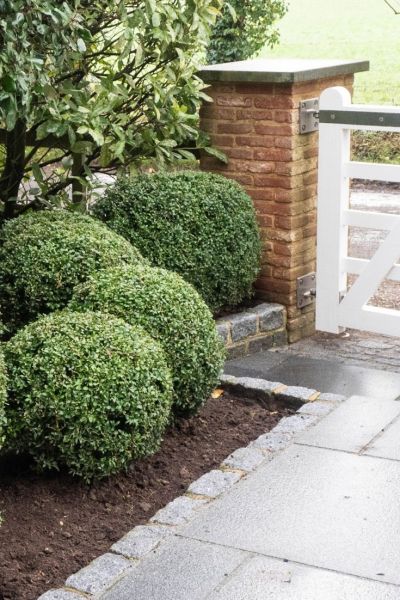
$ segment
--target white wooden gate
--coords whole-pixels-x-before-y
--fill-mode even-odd
[[[400,107],[360,105],[351,104],[350,92],[341,86],[324,90],[320,98],[318,208],[316,326],[318,330],[337,333],[346,327],[389,335],[400,336],[400,310],[389,309],[372,306],[367,304],[385,278],[400,282],[400,215],[350,209],[349,178],[400,182],[400,166],[357,162],[350,161],[350,130],[387,131],[400,132]],[[348,256],[348,226],[385,230],[389,232],[371,260]],[[348,274],[359,275],[354,283],[348,290]]]

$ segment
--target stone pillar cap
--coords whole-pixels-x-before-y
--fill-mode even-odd
[[[308,59],[255,59],[211,65],[202,67],[198,74],[206,82],[243,82],[288,84],[309,81],[350,74],[369,70],[370,66],[369,61],[363,60]]]

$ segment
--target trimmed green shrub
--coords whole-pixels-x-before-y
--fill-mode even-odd
[[[111,231],[97,220],[80,214],[54,210],[52,211],[30,212],[6,223],[0,233],[0,309],[3,314],[5,324],[11,332],[19,326],[36,318],[38,314],[50,312],[64,307],[71,298],[73,287],[86,279],[88,275],[99,269],[123,263],[133,263],[143,260],[140,253],[123,238]]]
[[[252,200],[237,183],[221,176],[207,173],[186,171],[177,173],[162,173],[140,176],[132,180],[122,179],[109,189],[94,207],[94,214],[108,224],[111,228],[134,244],[153,265],[176,271],[195,287],[213,311],[225,306],[233,306],[252,294],[252,285],[259,271],[260,251],[260,241]]]
[[[7,373],[3,354],[0,349],[0,448],[1,450],[4,440],[4,436],[6,423],[5,412],[5,408],[7,397]]]
[[[162,349],[142,328],[132,326],[113,316],[99,313],[74,313],[66,310],[43,317],[20,330],[5,346],[5,356],[9,371],[9,398],[7,408],[8,423],[6,445],[10,451],[29,452],[40,469],[67,467],[70,473],[81,477],[85,480],[107,476],[127,467],[131,460],[150,454],[158,449],[163,431],[169,419],[172,396],[171,374]]]
[[[118,316],[130,323],[140,325],[163,346],[173,374],[174,397],[173,406],[174,412],[179,415],[193,414],[201,406],[217,383],[219,374],[223,366],[224,350],[209,309],[193,287],[176,274],[159,268],[154,268],[144,265],[137,265],[105,270],[97,273],[75,289],[73,298],[70,304],[71,310],[98,310]]]
[[[213,28],[212,35],[208,48],[207,59],[209,63],[221,63],[248,59],[256,54],[266,46],[272,47],[276,45],[279,40],[279,33],[276,27],[276,22],[285,15],[288,7],[286,0],[230,0],[224,5],[221,16],[217,20]]]

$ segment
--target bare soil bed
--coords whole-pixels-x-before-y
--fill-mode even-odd
[[[128,472],[97,483],[89,487],[64,473],[35,474],[26,460],[4,459],[0,463],[0,510],[5,520],[0,529],[0,600],[33,600],[49,588],[61,585],[66,577],[86,565],[97,556],[107,551],[112,544],[136,525],[143,524],[159,509],[186,490],[191,481],[218,465],[234,450],[249,443],[261,434],[270,430],[282,417],[292,413],[290,409],[269,411],[257,404],[234,398],[226,393],[218,399],[210,399],[196,417],[173,424],[166,434],[161,449],[154,456],[133,464]]]

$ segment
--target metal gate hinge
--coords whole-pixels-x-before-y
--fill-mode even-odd
[[[319,122],[318,120],[319,116],[319,98],[311,98],[313,99],[304,100],[300,101],[299,106],[299,112],[300,134],[304,134],[316,131],[318,130]]]
[[[302,308],[310,304],[312,304],[316,296],[316,272],[311,272],[301,277],[297,278],[297,307]]]

